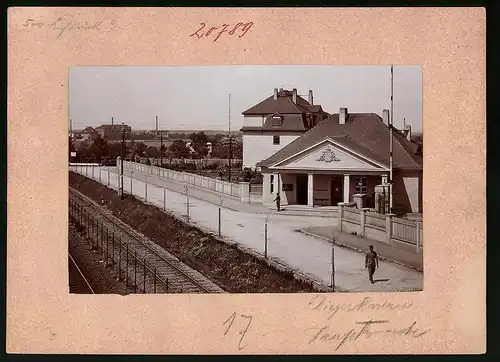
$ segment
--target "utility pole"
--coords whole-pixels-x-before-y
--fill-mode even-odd
[[[121,180],[120,185],[121,183],[121,198],[123,201],[124,197],[123,178],[123,170],[124,160],[123,162],[124,157],[125,137],[125,127],[123,127],[122,132],[122,138],[121,157],[121,170],[120,174]]]
[[[155,127],[156,132],[156,136],[158,136],[158,116],[156,116],[156,129]]]
[[[160,167],[162,167],[163,151],[163,134],[164,133],[160,132]]]
[[[390,165],[389,196],[389,208],[390,206],[389,212],[392,213],[393,211],[393,91],[394,93],[393,84],[393,65],[391,65],[391,108],[389,121],[390,141],[389,147],[390,149]]]
[[[229,166],[228,175],[228,181],[231,182],[231,172],[232,164],[231,166],[232,156],[232,146],[231,127],[231,93],[229,93],[229,121],[228,119],[229,125],[228,129],[229,145],[229,163],[228,168]]]
[[[112,116],[111,123],[112,127],[114,124],[114,119]]]

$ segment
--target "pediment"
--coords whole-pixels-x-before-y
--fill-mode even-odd
[[[299,169],[352,170],[381,170],[385,167],[364,156],[354,152],[328,139],[308,149],[299,151],[298,153],[270,167],[270,168],[291,169]]]

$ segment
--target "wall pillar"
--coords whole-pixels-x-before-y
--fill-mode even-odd
[[[350,185],[350,175],[348,174],[344,174],[343,189],[344,199],[344,203],[349,203]]]
[[[308,176],[308,200],[307,205],[311,207],[315,206],[314,205],[314,175],[311,173],[309,173]]]

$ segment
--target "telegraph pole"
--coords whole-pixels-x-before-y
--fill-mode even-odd
[[[121,173],[120,171],[121,177],[121,198],[123,201],[124,197],[123,178],[123,170],[124,160],[123,162],[124,156],[125,137],[125,127],[123,127],[122,132],[122,138],[121,157]]]
[[[158,136],[158,116],[156,116],[156,129],[155,127],[156,132],[156,136]]]
[[[229,125],[228,129],[229,145],[229,164],[228,177],[228,181],[231,182],[231,172],[232,150],[232,146],[231,127],[231,93],[229,93],[229,121],[228,119]]]
[[[164,133],[160,132],[160,167],[162,167],[163,151],[163,134]]]
[[[390,149],[390,175],[389,186],[390,190],[389,195],[389,205],[390,209],[389,212],[392,213],[393,211],[393,90],[394,92],[393,85],[393,65],[391,65],[391,108],[389,121],[390,141],[389,147]]]

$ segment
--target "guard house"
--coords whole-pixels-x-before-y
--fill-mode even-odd
[[[390,133],[389,128],[389,110],[383,110],[383,118],[374,113],[357,113],[349,114],[347,108],[340,108],[339,113],[330,116],[263,161],[257,163],[263,175],[263,203],[272,208],[276,192],[280,193],[282,205],[303,205],[311,207],[336,205],[340,202],[353,202],[356,194],[363,199],[363,207],[375,207],[375,186],[388,184],[390,159],[389,154]],[[420,147],[402,132],[393,128],[393,208],[404,213],[422,213],[422,155]]]

